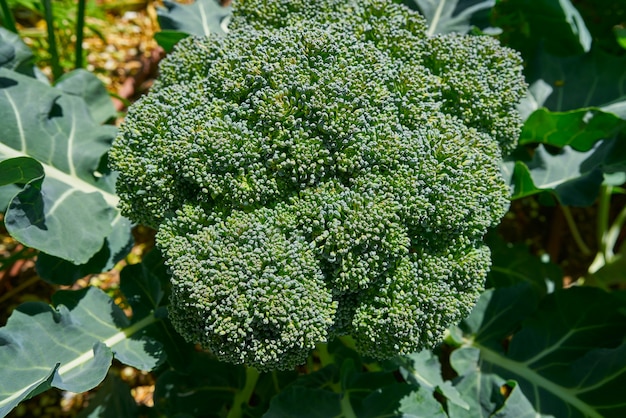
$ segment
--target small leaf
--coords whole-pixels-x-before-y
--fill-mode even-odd
[[[25,157],[18,157],[0,161],[0,186],[3,186],[13,184],[27,184],[34,180],[41,179],[43,178],[44,174],[43,168],[39,162],[31,158]]]
[[[172,30],[162,30],[159,32],[155,33],[154,37],[159,46],[163,48],[166,53],[168,53],[172,51],[176,43],[185,38],[191,35],[180,31]]]
[[[132,325],[121,311],[106,294],[96,288],[88,288],[80,291],[60,291],[55,294],[56,309],[39,302],[30,302],[19,306],[8,319],[6,326],[0,329],[0,378],[0,416],[4,416],[21,401],[25,399],[35,390],[39,393],[51,387],[74,392],[84,392],[96,386],[105,378],[113,356],[126,364],[145,370],[151,370],[163,360],[161,346],[152,340],[141,337],[141,331],[157,320],[153,317],[147,317]]]
[[[221,6],[219,2],[215,0],[197,0],[190,4],[179,4],[169,0],[164,0],[163,4],[166,8],[159,8],[157,12],[160,25],[163,30],[172,30],[191,35],[203,37],[213,34],[222,34],[226,33],[226,24],[231,14],[231,8]]]

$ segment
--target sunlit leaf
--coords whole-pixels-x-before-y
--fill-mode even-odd
[[[465,330],[467,344],[474,356],[479,355],[480,374],[473,379],[484,379],[483,375],[497,375],[496,385],[508,379],[516,381],[524,394],[538,413],[558,417],[621,417],[623,413],[623,394],[621,389],[626,382],[626,345],[623,341],[626,334],[626,312],[623,299],[617,298],[599,289],[587,287],[558,290],[544,298],[534,311],[528,312],[520,317],[519,310],[511,307],[527,298],[526,294],[516,293],[514,288],[503,288],[485,293],[470,316],[462,325]],[[455,362],[455,356],[462,356],[461,352],[453,355],[452,364],[460,375],[472,373],[471,359],[466,357],[463,361]],[[510,323],[517,324],[513,329]]]
[[[28,184],[14,197],[5,215],[5,223],[8,231],[16,239],[26,245],[76,264],[84,264],[102,248],[105,239],[121,216],[116,208],[117,200],[109,174],[100,172],[102,157],[108,150],[115,133],[115,127],[95,124],[83,99],[74,95],[64,94],[61,90],[50,87],[36,80],[5,69],[0,69],[0,118],[3,122],[0,147],[0,160],[22,157],[32,157],[43,165],[45,178]]]
[[[163,361],[162,346],[155,341],[142,336],[142,330],[157,320],[153,316],[148,316],[132,324],[124,314],[105,293],[95,287],[80,291],[61,291],[54,294],[55,308],[40,302],[32,302],[21,305],[12,313],[5,327],[0,328],[0,386],[0,416],[4,416],[21,401],[33,393],[38,393],[52,387],[79,393],[92,389],[104,379],[114,357],[126,364],[144,370],[151,370]]]

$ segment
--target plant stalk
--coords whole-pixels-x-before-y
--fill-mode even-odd
[[[246,376],[245,385],[243,389],[237,392],[234,398],[232,406],[228,413],[227,418],[243,418],[243,405],[248,405],[249,402],[253,394],[257,382],[260,375],[259,371],[253,367],[246,367]]]
[[[598,206],[597,225],[596,237],[598,244],[598,250],[595,258],[589,267],[588,272],[592,274],[596,272],[609,262],[610,256],[609,251],[612,255],[612,248],[608,248],[607,236],[609,229],[609,219],[610,203],[612,191],[612,187],[603,184],[600,190]]]
[[[569,207],[561,205],[562,212],[575,242],[578,247],[584,255],[591,255],[592,251],[586,244],[582,238],[575,221],[569,208]]]
[[[53,78],[53,80],[56,80],[62,76],[62,69],[60,65],[58,51],[55,34],[54,33],[54,23],[51,0],[42,0],[47,28],[49,51],[51,58],[51,63]]]
[[[85,14],[86,4],[86,0],[78,0],[77,20],[76,29],[76,42],[75,49],[76,53],[75,62],[75,68],[83,68],[83,50],[82,46],[84,35]]]
[[[13,15],[8,5],[7,0],[0,0],[0,9],[2,17],[2,22],[5,28],[14,33],[18,33]]]

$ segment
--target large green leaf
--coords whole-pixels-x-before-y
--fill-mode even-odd
[[[101,249],[92,256],[86,263],[80,264],[75,264],[62,258],[40,252],[36,261],[36,270],[41,278],[50,283],[62,285],[71,285],[79,279],[90,274],[95,274],[110,270],[131,251],[134,241],[129,232],[131,228],[131,223],[127,218],[121,217],[117,217],[112,224],[112,232],[105,238]]]
[[[131,324],[120,308],[101,290],[92,287],[79,291],[58,291],[53,298],[57,309],[40,302],[32,302],[21,305],[12,313],[5,327],[0,328],[0,386],[0,416],[4,416],[21,401],[28,397],[53,387],[74,392],[84,392],[98,385],[106,375],[113,357],[124,363],[142,370],[151,370],[163,361],[162,347],[159,343],[142,335],[143,330],[157,320],[152,316],[147,316]]]
[[[138,407],[131,393],[130,386],[113,374],[109,374],[97,391],[95,396],[89,399],[88,406],[77,415],[77,418],[115,418],[126,417],[130,418],[138,416]]]
[[[463,396],[469,405],[469,411],[461,408],[455,404],[450,404],[448,408],[449,417],[454,418],[487,417],[510,418],[536,418],[538,415],[529,400],[523,393],[515,381],[507,381],[496,374],[480,372],[480,350],[470,347],[464,347],[452,352],[450,359],[451,366],[458,372],[459,376],[454,382],[454,386]]]
[[[320,389],[297,386],[289,386],[272,399],[268,412],[262,418],[279,418],[290,417],[311,418],[321,418],[338,417],[342,416],[341,401],[341,395],[331,391]],[[306,402],[302,401],[306,398]]]
[[[516,244],[508,243],[496,235],[488,235],[487,242],[491,250],[492,265],[487,277],[487,287],[505,287],[514,285],[518,283],[530,283],[539,293],[545,294],[550,290],[562,287],[563,273],[559,266],[550,262],[542,260],[530,253],[528,247],[524,244]]]
[[[5,214],[5,225],[12,236],[24,244],[76,264],[84,264],[102,248],[105,238],[111,233],[114,223],[119,222],[120,215],[116,208],[118,199],[114,192],[110,175],[99,171],[102,157],[106,153],[115,134],[115,127],[95,125],[83,99],[74,95],[70,95],[30,78],[5,69],[0,69],[0,118],[3,122],[3,129],[0,135],[0,160],[22,157],[31,157],[40,162],[44,169],[45,179],[28,183],[13,199]]]
[[[116,117],[117,113],[109,94],[104,85],[94,74],[82,69],[78,69],[64,75],[56,81],[55,87],[68,94],[77,96],[83,98],[95,122],[101,124],[106,122]]]
[[[578,151],[589,151],[600,140],[614,138],[618,133],[626,128],[626,120],[622,119],[611,113],[604,112],[596,108],[585,108],[562,112],[552,112],[544,108],[540,108],[531,114],[524,124],[519,143],[522,145],[539,143],[559,147],[569,146]]]
[[[622,56],[610,55],[598,50],[593,50],[586,54],[571,57],[559,58],[541,51],[529,72],[528,79],[532,90],[542,90],[541,99],[536,102],[537,107],[545,107],[552,111],[566,111],[583,108],[594,107],[599,107],[620,117],[626,119],[626,63],[626,55]]]
[[[33,76],[34,74],[34,56],[31,50],[24,43],[18,35],[0,26],[0,68],[4,68],[28,75]]]
[[[570,0],[509,0],[507,1],[499,1],[493,14],[495,18],[493,23],[503,28],[504,32],[501,38],[506,44],[522,52],[527,61],[531,61],[538,46],[541,45],[551,53],[556,55],[565,56],[583,53],[591,50],[592,38],[581,15]]]
[[[600,163],[593,157],[600,148],[599,146],[586,152],[579,152],[565,146],[560,152],[552,154],[541,145],[534,150],[533,159],[529,162],[516,161],[513,178],[514,186],[513,199],[519,198],[543,192],[550,192],[556,195],[562,204],[572,206],[590,206],[595,200],[603,180],[603,175]]]
[[[406,0],[403,2],[410,7],[418,10],[428,20],[428,32],[430,35],[440,33],[466,33],[471,29],[473,20],[477,15],[490,9],[496,4],[496,0],[472,0],[468,1],[450,0]]]
[[[469,411],[469,405],[461,396],[456,388],[452,386],[451,381],[444,381],[441,374],[441,366],[437,357],[430,350],[423,350],[423,351],[406,356],[398,360],[401,367],[401,372],[405,380],[411,384],[422,389],[422,392],[427,393],[433,398],[435,393],[446,398],[448,405],[453,404],[466,411]]]
[[[236,392],[242,389],[245,382],[245,370],[243,366],[219,362],[206,353],[191,352],[187,358],[187,368],[185,372],[180,371],[168,370],[160,375],[155,385],[154,400],[157,411],[164,416],[179,416],[176,414],[189,414],[185,416],[213,418],[220,416],[219,412],[231,406]]]
[[[479,355],[480,359],[474,363],[480,367],[481,374],[498,376],[497,384],[510,380],[515,380],[537,413],[559,417],[590,417],[599,418],[622,417],[624,411],[623,388],[626,383],[626,308],[624,300],[596,288],[574,288],[558,290],[544,298],[534,311],[521,315],[517,309],[505,309],[504,305],[513,306],[527,298],[527,294],[515,292],[523,287],[493,289],[485,293],[470,316],[461,327],[466,331],[463,340],[464,348],[458,354],[468,363],[467,356]],[[453,361],[453,365],[461,375],[476,369]],[[463,354],[468,348],[473,351]],[[510,323],[517,324],[513,329]],[[479,391],[475,396],[482,396]]]

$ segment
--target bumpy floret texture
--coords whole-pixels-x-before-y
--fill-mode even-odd
[[[489,38],[452,35],[427,37],[424,19],[402,6],[384,0],[262,1],[239,0],[228,36],[184,39],[160,67],[160,77],[151,92],[131,108],[110,153],[111,166],[120,172],[118,187],[123,213],[133,220],[158,229],[157,239],[172,273],[171,320],[182,336],[211,350],[219,359],[269,369],[285,369],[304,362],[314,345],[339,335],[351,335],[362,353],[379,359],[432,346],[439,341],[444,330],[470,313],[489,268],[489,251],[481,242],[488,228],[497,224],[507,209],[509,191],[500,174],[499,161],[514,146],[520,122],[514,107],[525,89],[518,56]]]

